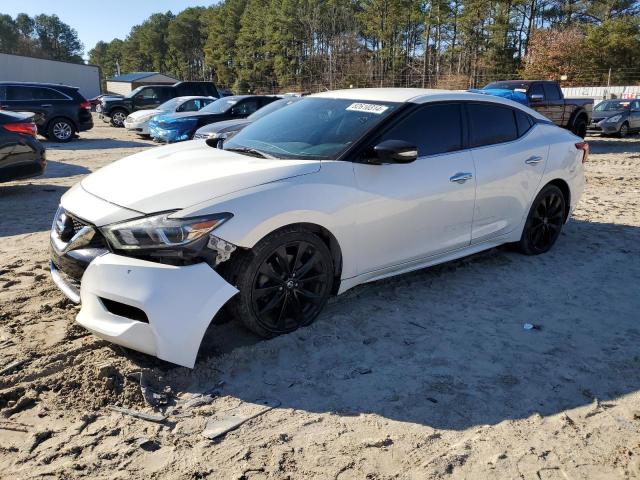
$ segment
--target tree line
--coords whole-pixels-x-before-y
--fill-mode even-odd
[[[236,92],[315,91],[345,87],[394,86],[457,88],[479,87],[493,80],[516,77],[562,79],[565,85],[620,83],[633,84],[640,82],[640,1],[634,0],[223,0],[213,6],[188,8],[178,13],[155,13],[139,25],[134,26],[126,38],[99,42],[88,52],[89,62],[100,66],[104,77],[135,71],[159,71],[187,80],[211,80]],[[21,14],[15,19],[0,17],[0,50],[23,44],[49,51],[51,34],[43,35],[35,25],[42,16],[34,17],[31,29]],[[81,48],[74,30],[57,29],[59,55],[68,59],[78,56]],[[18,42],[5,40],[6,25],[18,33]]]
[[[49,15],[43,14],[32,17],[22,12],[14,18],[6,14],[0,14],[0,52],[41,58],[79,63],[83,62],[82,55],[84,47],[78,37],[77,31],[65,23],[56,15]]]

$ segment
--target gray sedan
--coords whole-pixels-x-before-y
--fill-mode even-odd
[[[194,134],[193,139],[216,139],[220,149],[224,140],[229,137],[235,134],[254,121],[267,115],[272,112],[299,101],[301,97],[286,97],[271,103],[250,115],[246,118],[229,120],[206,125],[198,129]]]
[[[592,120],[588,127],[587,133],[591,134],[598,133],[606,135],[616,135],[620,137],[626,137],[629,133],[640,131],[640,99],[616,99],[612,100],[606,100],[599,103],[593,108]]]

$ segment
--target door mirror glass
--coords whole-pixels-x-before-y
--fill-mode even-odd
[[[540,94],[534,93],[536,94],[532,94],[529,96],[529,100],[532,102],[541,102],[544,100],[544,96],[541,94]]]
[[[416,146],[408,142],[401,140],[394,140],[390,139],[377,144],[373,149],[375,156],[374,163],[410,163],[416,160],[418,156],[418,150]]]

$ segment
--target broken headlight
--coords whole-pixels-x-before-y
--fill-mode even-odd
[[[212,215],[178,219],[169,217],[173,212],[163,213],[102,227],[101,230],[114,249],[121,250],[170,249],[185,247],[202,238],[234,216],[230,213],[223,213]]]

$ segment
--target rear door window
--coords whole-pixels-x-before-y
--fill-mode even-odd
[[[562,99],[561,92],[557,85],[553,84],[545,83],[543,88],[545,96],[545,100],[550,101],[557,101]]]
[[[518,138],[518,130],[515,117],[514,112],[511,108],[493,104],[469,103],[467,107],[471,135],[470,142],[470,147],[478,147],[512,141]]]
[[[461,104],[435,104],[421,107],[407,116],[382,135],[378,142],[386,140],[402,140],[418,147],[418,153],[420,157],[424,156],[442,154],[456,151],[462,149],[462,131]]]
[[[57,91],[53,89],[49,88],[32,88],[32,94],[34,100],[64,100],[68,99],[68,97]]]

